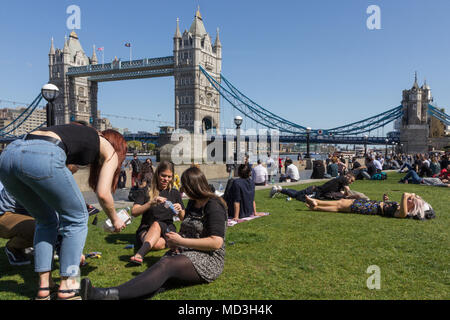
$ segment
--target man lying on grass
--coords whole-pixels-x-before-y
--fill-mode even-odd
[[[369,199],[364,194],[351,190],[350,186],[355,180],[355,176],[351,173],[345,174],[347,175],[337,177],[320,186],[311,186],[302,190],[284,189],[280,186],[273,186],[270,192],[270,197],[272,198],[279,193],[284,194],[299,201],[306,202],[306,195],[316,199],[328,200],[351,199],[360,199],[358,198]]]

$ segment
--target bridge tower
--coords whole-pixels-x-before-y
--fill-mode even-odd
[[[400,139],[404,147],[403,152],[412,153],[422,153],[427,152],[429,147],[430,125],[431,120],[428,116],[428,106],[433,100],[431,89],[426,83],[420,88],[417,81],[417,72],[413,86],[410,90],[404,90],[402,103],[403,109],[403,114]]]
[[[85,53],[82,47],[77,34],[73,30],[68,38],[65,39],[63,50],[54,48],[53,38],[49,54],[49,82],[57,86],[60,91],[58,98],[54,101],[55,109],[56,124],[65,124],[75,120],[83,120],[96,126],[97,122],[97,100],[98,86],[97,82],[88,81],[87,77],[69,77],[67,74],[69,67],[78,66],[83,66],[91,64],[97,64],[97,59],[94,46],[93,58],[89,58]]]
[[[199,68],[199,65],[206,69],[219,83],[222,65],[222,47],[219,36],[219,32],[217,29],[217,35],[214,43],[212,43],[211,37],[206,31],[199,8],[195,15],[194,20],[189,30],[185,30],[181,35],[178,18],[175,34],[173,38],[174,50],[173,48],[174,62],[175,94],[175,129],[185,129],[192,133],[200,133],[205,132],[210,129],[217,130],[220,128],[220,95],[211,85]]]

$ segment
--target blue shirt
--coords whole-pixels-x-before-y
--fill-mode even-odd
[[[255,186],[254,182],[250,179],[245,179],[239,178],[234,181],[231,190],[231,198],[232,210],[230,210],[233,214],[232,219],[234,216],[234,203],[240,203],[240,207],[239,218],[249,217],[254,214],[254,209],[253,205],[255,193]]]
[[[17,210],[22,208],[17,202],[13,196],[8,193],[1,182],[0,183],[0,216],[1,216],[6,212],[16,212]]]

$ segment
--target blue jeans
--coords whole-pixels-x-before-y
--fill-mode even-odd
[[[418,184],[422,184],[421,183],[423,179],[413,170],[409,170],[405,177],[401,179],[403,180],[402,181],[408,180],[408,183]]]
[[[61,148],[50,142],[42,140],[14,140],[3,152],[0,157],[0,179],[6,188],[25,208],[36,220],[36,226],[34,242],[35,256],[35,272],[49,272],[52,268],[53,252],[58,233],[62,236],[60,259],[60,275],[65,277],[78,275],[80,259],[84,246],[87,234],[88,214],[84,199],[71,173],[66,166],[66,154]]]

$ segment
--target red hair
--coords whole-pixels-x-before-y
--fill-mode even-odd
[[[114,174],[111,189],[113,194],[116,190],[118,181],[121,169],[122,164],[125,159],[127,151],[127,145],[126,141],[122,135],[118,132],[111,129],[109,129],[102,132],[101,133],[104,138],[109,141],[118,157],[118,165]],[[89,186],[96,192],[101,166],[99,160],[90,165]]]

